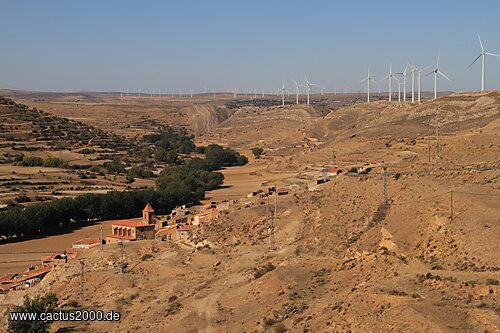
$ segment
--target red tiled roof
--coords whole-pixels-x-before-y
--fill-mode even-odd
[[[212,208],[201,212],[195,215],[200,216],[208,215],[211,214],[220,212],[218,210],[218,209],[214,208]]]
[[[157,231],[158,234],[166,234],[170,233],[175,232],[176,229],[177,231],[176,225],[171,225],[173,226],[168,226]]]
[[[6,292],[8,292],[11,288],[20,284],[20,282],[12,282],[14,283],[4,284],[0,285],[0,290]]]
[[[89,245],[101,242],[99,238],[84,238],[72,243],[75,245]]]
[[[120,220],[115,222],[114,223],[113,221],[112,226],[134,227],[141,227],[148,226],[148,224],[146,224],[142,221],[124,220]]]
[[[0,279],[0,283],[6,283],[10,281],[15,276],[16,276],[17,273],[10,273],[5,275],[1,278]]]
[[[326,169],[327,172],[332,173],[337,173],[341,171],[341,169],[337,168],[330,168]]]
[[[143,210],[143,212],[147,212],[154,213],[154,209],[152,207],[148,202],[147,204]]]

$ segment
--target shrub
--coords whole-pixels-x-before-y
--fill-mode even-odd
[[[150,178],[154,176],[154,173],[150,170],[142,168],[143,167],[134,166],[128,170],[128,175],[132,177],[143,178]]]
[[[267,263],[262,267],[255,270],[254,274],[254,278],[257,279],[261,277],[267,273],[275,269],[275,266],[271,263]]]
[[[253,155],[258,159],[263,154],[264,150],[263,148],[259,147],[253,147],[252,150]]]
[[[17,163],[21,166],[29,167],[32,166],[42,166],[44,165],[44,161],[42,158],[36,157],[29,157],[23,156],[23,159],[19,162]]]
[[[107,170],[108,173],[116,174],[125,172],[125,168],[123,164],[117,159],[113,159],[111,162],[107,162],[103,163],[103,167]]]
[[[15,198],[15,202],[20,203],[29,202],[32,200],[24,193],[22,193],[22,194]]]
[[[63,166],[64,162],[63,160],[59,158],[50,157],[46,159],[45,158],[43,165],[46,167],[59,167]]]
[[[38,296],[31,298],[27,295],[25,297],[22,305],[14,307],[13,311],[18,312],[29,312],[31,313],[54,312],[56,308],[57,298],[53,292],[44,296]],[[49,332],[49,322],[38,319],[32,320],[22,320],[16,321],[9,318],[8,327],[8,332],[13,333],[35,332],[40,333]]]
[[[156,160],[165,162],[168,164],[172,165],[179,164],[180,162],[178,155],[176,150],[167,150],[163,148],[160,148],[155,151],[154,156]]]

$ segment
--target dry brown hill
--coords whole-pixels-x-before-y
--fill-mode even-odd
[[[458,94],[415,105],[380,102],[337,109],[329,114],[311,107],[243,107],[199,141],[220,141],[236,149],[245,150],[257,145],[265,147],[265,156],[247,167],[264,164],[269,172],[282,173],[285,169],[294,170],[306,179],[317,177],[322,166],[334,164],[344,168],[382,159],[391,172],[386,179],[388,203],[384,205],[384,181],[379,166],[364,176],[340,176],[310,190],[306,187],[279,198],[275,238],[275,250],[271,250],[266,200],[243,199],[220,218],[202,227],[191,240],[197,249],[184,244],[136,242],[126,246],[126,274],[118,275],[119,247],[109,246],[101,253],[95,249],[86,253],[85,297],[79,299],[79,264],[75,262],[59,267],[28,293],[55,291],[66,309],[78,307],[120,311],[123,317],[119,323],[57,323],[53,328],[90,331],[189,332],[497,332],[500,326],[499,306],[500,232],[498,127],[500,91],[486,93]],[[8,304],[20,302],[23,292],[3,297],[5,319]],[[440,159],[436,153],[435,125],[440,126]],[[491,170],[457,170],[472,165]]]

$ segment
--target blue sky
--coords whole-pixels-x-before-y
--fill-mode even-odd
[[[357,82],[364,77],[369,65],[376,80],[386,75],[391,61],[395,70],[402,70],[408,60],[418,66],[434,65],[438,52],[442,52],[440,68],[453,82],[440,80],[440,90],[480,90],[480,62],[469,69],[467,67],[481,51],[476,34],[480,33],[487,51],[500,54],[500,0],[370,1],[314,1],[270,0],[266,1],[188,0],[182,1],[72,0],[29,1],[23,0],[0,0],[0,88],[30,89],[44,91],[138,91],[182,91],[225,90],[236,86],[239,91],[265,88],[269,91],[279,89],[284,79],[291,88],[293,79],[303,81],[306,74],[311,81],[326,87],[330,91],[335,87],[349,86],[351,91],[364,90]],[[487,89],[500,89],[500,58],[488,57],[487,62]],[[431,90],[434,82],[430,76],[423,79],[423,89]]]

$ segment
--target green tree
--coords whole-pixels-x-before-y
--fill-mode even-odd
[[[114,174],[123,173],[125,172],[125,168],[123,164],[117,159],[116,158],[111,161],[112,162],[107,162],[103,163],[103,167],[110,173]]]
[[[13,311],[18,312],[41,313],[54,312],[56,308],[57,298],[55,294],[51,293],[43,296],[37,296],[30,298],[27,294],[25,297],[22,305],[14,307]],[[50,322],[39,320],[41,319],[29,320],[11,320],[9,317],[8,326],[8,333],[45,333],[49,331]]]
[[[264,149],[260,147],[253,147],[252,150],[252,152],[256,159],[260,158],[264,151]]]

